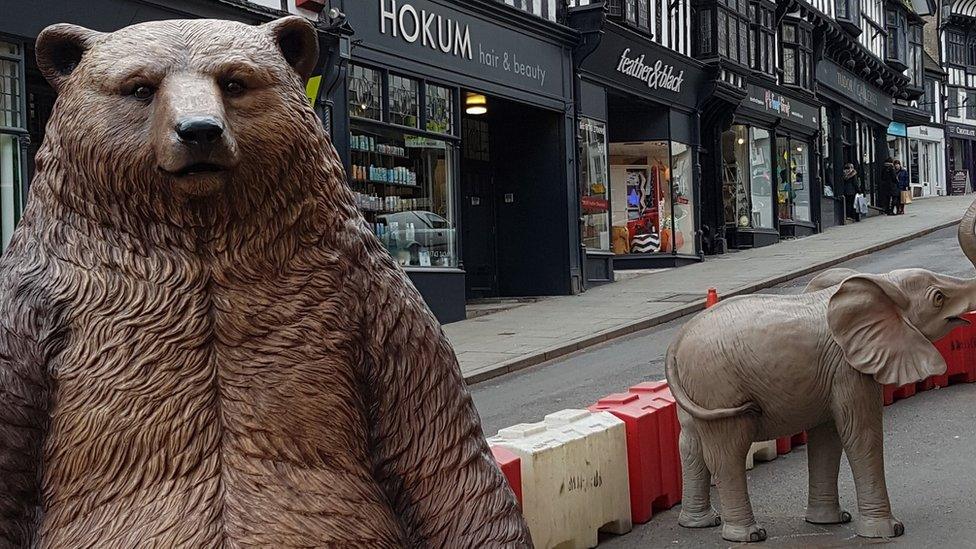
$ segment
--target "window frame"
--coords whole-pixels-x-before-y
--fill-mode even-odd
[[[786,86],[812,91],[813,87],[813,76],[812,72],[813,62],[812,35],[812,26],[804,21],[797,19],[786,19],[780,24],[779,45],[781,82]],[[792,51],[794,60],[792,73],[787,71],[785,60],[787,51]],[[788,40],[785,33],[788,27],[793,29],[793,38]]]
[[[959,66],[966,66],[968,54],[968,43],[966,34],[954,29],[947,31],[946,38],[946,63]]]
[[[716,53],[722,58],[745,67],[750,67],[750,35],[752,23],[751,12],[751,0],[718,0],[715,5],[715,21]],[[719,36],[720,27],[725,27],[724,39]],[[734,57],[730,54],[733,44],[736,52]],[[722,22],[718,21],[721,16]]]
[[[764,0],[751,0],[750,5],[750,33],[749,56],[748,60],[750,68],[770,77],[775,77],[777,68],[776,59],[776,30],[772,24],[775,12],[775,4]]]

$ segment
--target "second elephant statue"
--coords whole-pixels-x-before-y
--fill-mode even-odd
[[[837,479],[842,453],[846,453],[854,476],[858,510],[856,533],[864,537],[894,537],[904,534],[904,526],[891,513],[884,472],[882,413],[882,384],[909,384],[945,372],[946,364],[932,343],[966,322],[961,317],[976,308],[976,280],[951,277],[920,269],[897,270],[883,275],[861,274],[845,269],[832,269],[816,277],[801,295],[753,295],[729,299],[696,316],[684,326],[666,355],[667,380],[679,405],[680,445],[684,484],[679,524],[688,527],[722,526],[722,537],[731,541],[763,541],[767,534],[754,518],[746,484],[745,458],[752,442],[809,432],[809,489],[806,521],[819,524],[844,523],[853,517],[839,506]],[[959,226],[959,242],[968,259],[976,265],[976,201],[969,208]],[[710,504],[710,476],[714,475],[721,503],[721,519]]]

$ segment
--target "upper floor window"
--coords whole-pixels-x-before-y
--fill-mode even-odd
[[[960,108],[959,92],[959,88],[951,86],[947,88],[948,104],[946,115],[954,117],[963,117],[963,113]]]
[[[912,24],[909,28],[909,49],[908,54],[909,76],[913,87],[919,88],[923,87],[923,63],[922,24]]]
[[[924,96],[922,100],[921,109],[935,116],[935,105],[936,101],[935,84],[935,80],[930,78],[924,80]]]
[[[812,65],[812,32],[808,26],[794,21],[784,21],[781,27],[781,55],[783,78],[783,84],[797,86],[808,90],[812,89],[811,69]]]
[[[951,31],[947,33],[947,61],[952,64],[964,65],[968,62],[967,53],[966,36],[961,33]]]
[[[748,52],[750,13],[748,0],[719,0],[716,22],[717,32],[717,44],[718,54],[730,60],[744,65],[748,65]]]
[[[976,119],[976,92],[972,91],[967,91],[965,95],[965,104],[966,118],[971,119]]]
[[[751,5],[751,27],[752,39],[749,45],[749,64],[751,68],[770,76],[774,75],[775,67],[775,34],[773,20],[775,5],[755,0]]]
[[[558,4],[556,0],[498,0],[515,7],[521,10],[552,21],[558,20]],[[585,5],[589,2],[580,2],[581,5]]]
[[[887,35],[886,46],[886,58],[888,62],[898,64],[902,66],[907,66],[907,20],[903,11],[895,9],[887,9],[885,19]]]

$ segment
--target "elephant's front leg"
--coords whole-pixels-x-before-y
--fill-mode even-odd
[[[870,376],[855,373],[849,383],[841,383],[836,392],[834,407],[835,423],[852,470],[857,495],[859,516],[855,532],[860,536],[871,538],[887,538],[901,536],[904,532],[904,525],[892,516],[885,479],[883,449],[883,413],[880,386]]]
[[[808,461],[809,483],[808,505],[806,515],[806,521],[816,524],[829,524],[848,523],[852,518],[850,514],[840,508],[837,485],[840,461],[843,449],[841,440],[833,422],[829,422],[808,430]]]
[[[765,540],[767,536],[766,531],[756,523],[748,494],[745,464],[747,453],[751,445],[754,426],[749,418],[737,417],[698,424],[702,439],[705,462],[715,477],[721,503],[722,529],[722,539],[737,542],[757,542]]]

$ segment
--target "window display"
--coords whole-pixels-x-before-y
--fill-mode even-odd
[[[349,103],[350,116],[378,121],[382,119],[382,98],[381,75],[380,71],[357,65],[351,65],[349,72],[349,95],[348,99]]]
[[[773,228],[772,162],[771,153],[772,149],[771,135],[768,130],[741,125],[735,125],[723,134],[723,179],[724,201],[727,223],[742,228]]]
[[[689,145],[665,141],[610,143],[610,163],[612,222],[612,249],[615,254],[640,253],[678,253],[695,254],[691,161],[691,151]]]
[[[808,153],[806,143],[779,135],[777,142],[778,174],[778,193],[777,200],[780,220],[807,222],[811,222]]]
[[[581,117],[579,124],[581,204],[581,213],[583,220],[583,243],[588,249],[604,251],[610,251],[609,206],[607,177],[608,177],[607,162],[606,123]]]

